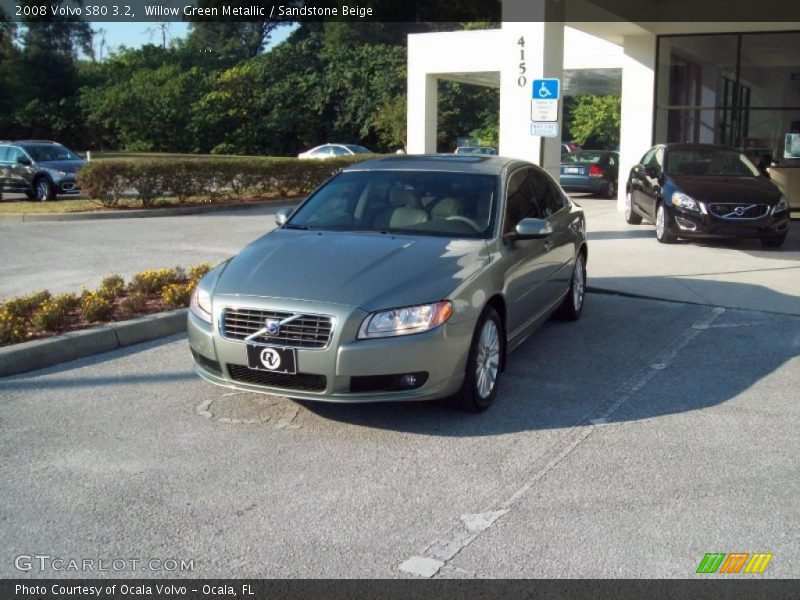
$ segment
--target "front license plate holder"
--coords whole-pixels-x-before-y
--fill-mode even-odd
[[[249,368],[267,372],[287,374],[296,374],[297,368],[296,350],[292,348],[265,345],[251,344],[247,344],[247,350],[248,364]]]

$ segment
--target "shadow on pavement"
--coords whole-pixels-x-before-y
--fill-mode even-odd
[[[502,435],[527,430],[559,429],[588,424],[590,420],[600,418],[609,407],[622,398],[623,404],[608,417],[609,422],[626,422],[700,410],[725,403],[762,381],[800,354],[800,317],[763,313],[591,294],[581,321],[573,324],[549,321],[510,356],[495,405],[482,415],[463,414],[444,403],[394,403],[351,405],[302,402],[303,407],[323,418],[365,427],[428,435],[463,437]],[[735,294],[740,285],[703,282]],[[632,394],[631,387],[644,378],[648,382]],[[702,325],[714,316],[710,326]]]

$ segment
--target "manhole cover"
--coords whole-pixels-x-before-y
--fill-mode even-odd
[[[233,424],[256,424],[271,423],[277,428],[297,429],[301,426],[294,423],[300,411],[300,407],[289,399],[283,397],[242,392],[225,394],[218,398],[206,400],[196,407],[197,413],[205,418],[222,423]]]

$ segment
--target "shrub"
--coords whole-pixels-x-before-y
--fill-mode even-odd
[[[174,196],[183,202],[191,196],[201,195],[214,199],[225,195],[278,196],[307,194],[345,166],[374,157],[372,154],[312,161],[280,157],[224,157],[202,156],[195,158],[178,158],[174,157],[141,159],[119,158],[90,162],[79,172],[79,183],[87,195],[107,206],[116,206],[124,191],[133,189],[143,206],[152,206],[156,198]]]
[[[205,262],[190,267],[189,272],[189,279],[195,283],[201,279],[211,270],[212,267],[209,263]]]
[[[195,285],[191,283],[185,283],[183,284],[170,284],[163,288],[161,297],[166,305],[176,308],[188,306],[191,295]]]
[[[0,311],[0,344],[8,344],[20,342],[25,340],[27,336],[28,326],[27,320],[24,317],[8,312],[5,308]]]
[[[86,321],[93,322],[108,320],[113,311],[113,304],[99,292],[84,292],[81,299],[80,310],[81,314]]]
[[[164,287],[171,283],[179,283],[182,279],[180,275],[171,269],[158,269],[156,270],[148,270],[136,274],[132,279],[128,287],[129,292],[141,292],[147,294],[160,294]],[[183,276],[185,279],[185,272]]]
[[[35,292],[6,300],[2,305],[2,310],[9,315],[25,319],[30,317],[41,305],[44,302],[50,298],[50,292],[44,290]]]
[[[131,316],[143,312],[147,306],[147,294],[140,291],[133,291],[120,302],[120,310],[126,315]]]
[[[76,308],[79,303],[78,298],[73,294],[63,294],[54,296],[42,303],[39,309],[31,318],[31,322],[34,328],[39,331],[58,331],[65,328],[70,311]]]
[[[125,293],[125,283],[124,278],[116,274],[115,274],[104,277],[100,287],[97,291],[108,300],[111,301],[121,296]]]

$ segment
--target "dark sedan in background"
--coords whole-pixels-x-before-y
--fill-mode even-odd
[[[560,184],[566,191],[576,191],[589,192],[608,198],[616,198],[617,188],[619,157],[618,152],[595,150],[582,150],[577,152],[562,155],[560,173]]]
[[[788,200],[766,174],[761,173],[744,154],[732,148],[707,144],[662,144],[651,148],[631,170],[626,189],[625,217],[629,224],[641,224],[643,217],[655,223],[658,242],[672,243],[678,238],[758,238],[766,247],[778,247],[785,241],[789,226]]]
[[[286,208],[277,214],[279,228],[258,239],[233,258],[219,265],[200,281],[193,296],[188,317],[189,340],[199,375],[214,383],[243,390],[279,394],[295,398],[341,402],[424,400],[451,397],[464,410],[479,411],[489,407],[496,394],[507,354],[554,312],[567,320],[577,320],[583,308],[587,257],[584,215],[544,170],[528,162],[496,157],[439,155],[383,158],[350,166],[324,184],[293,212]]]

